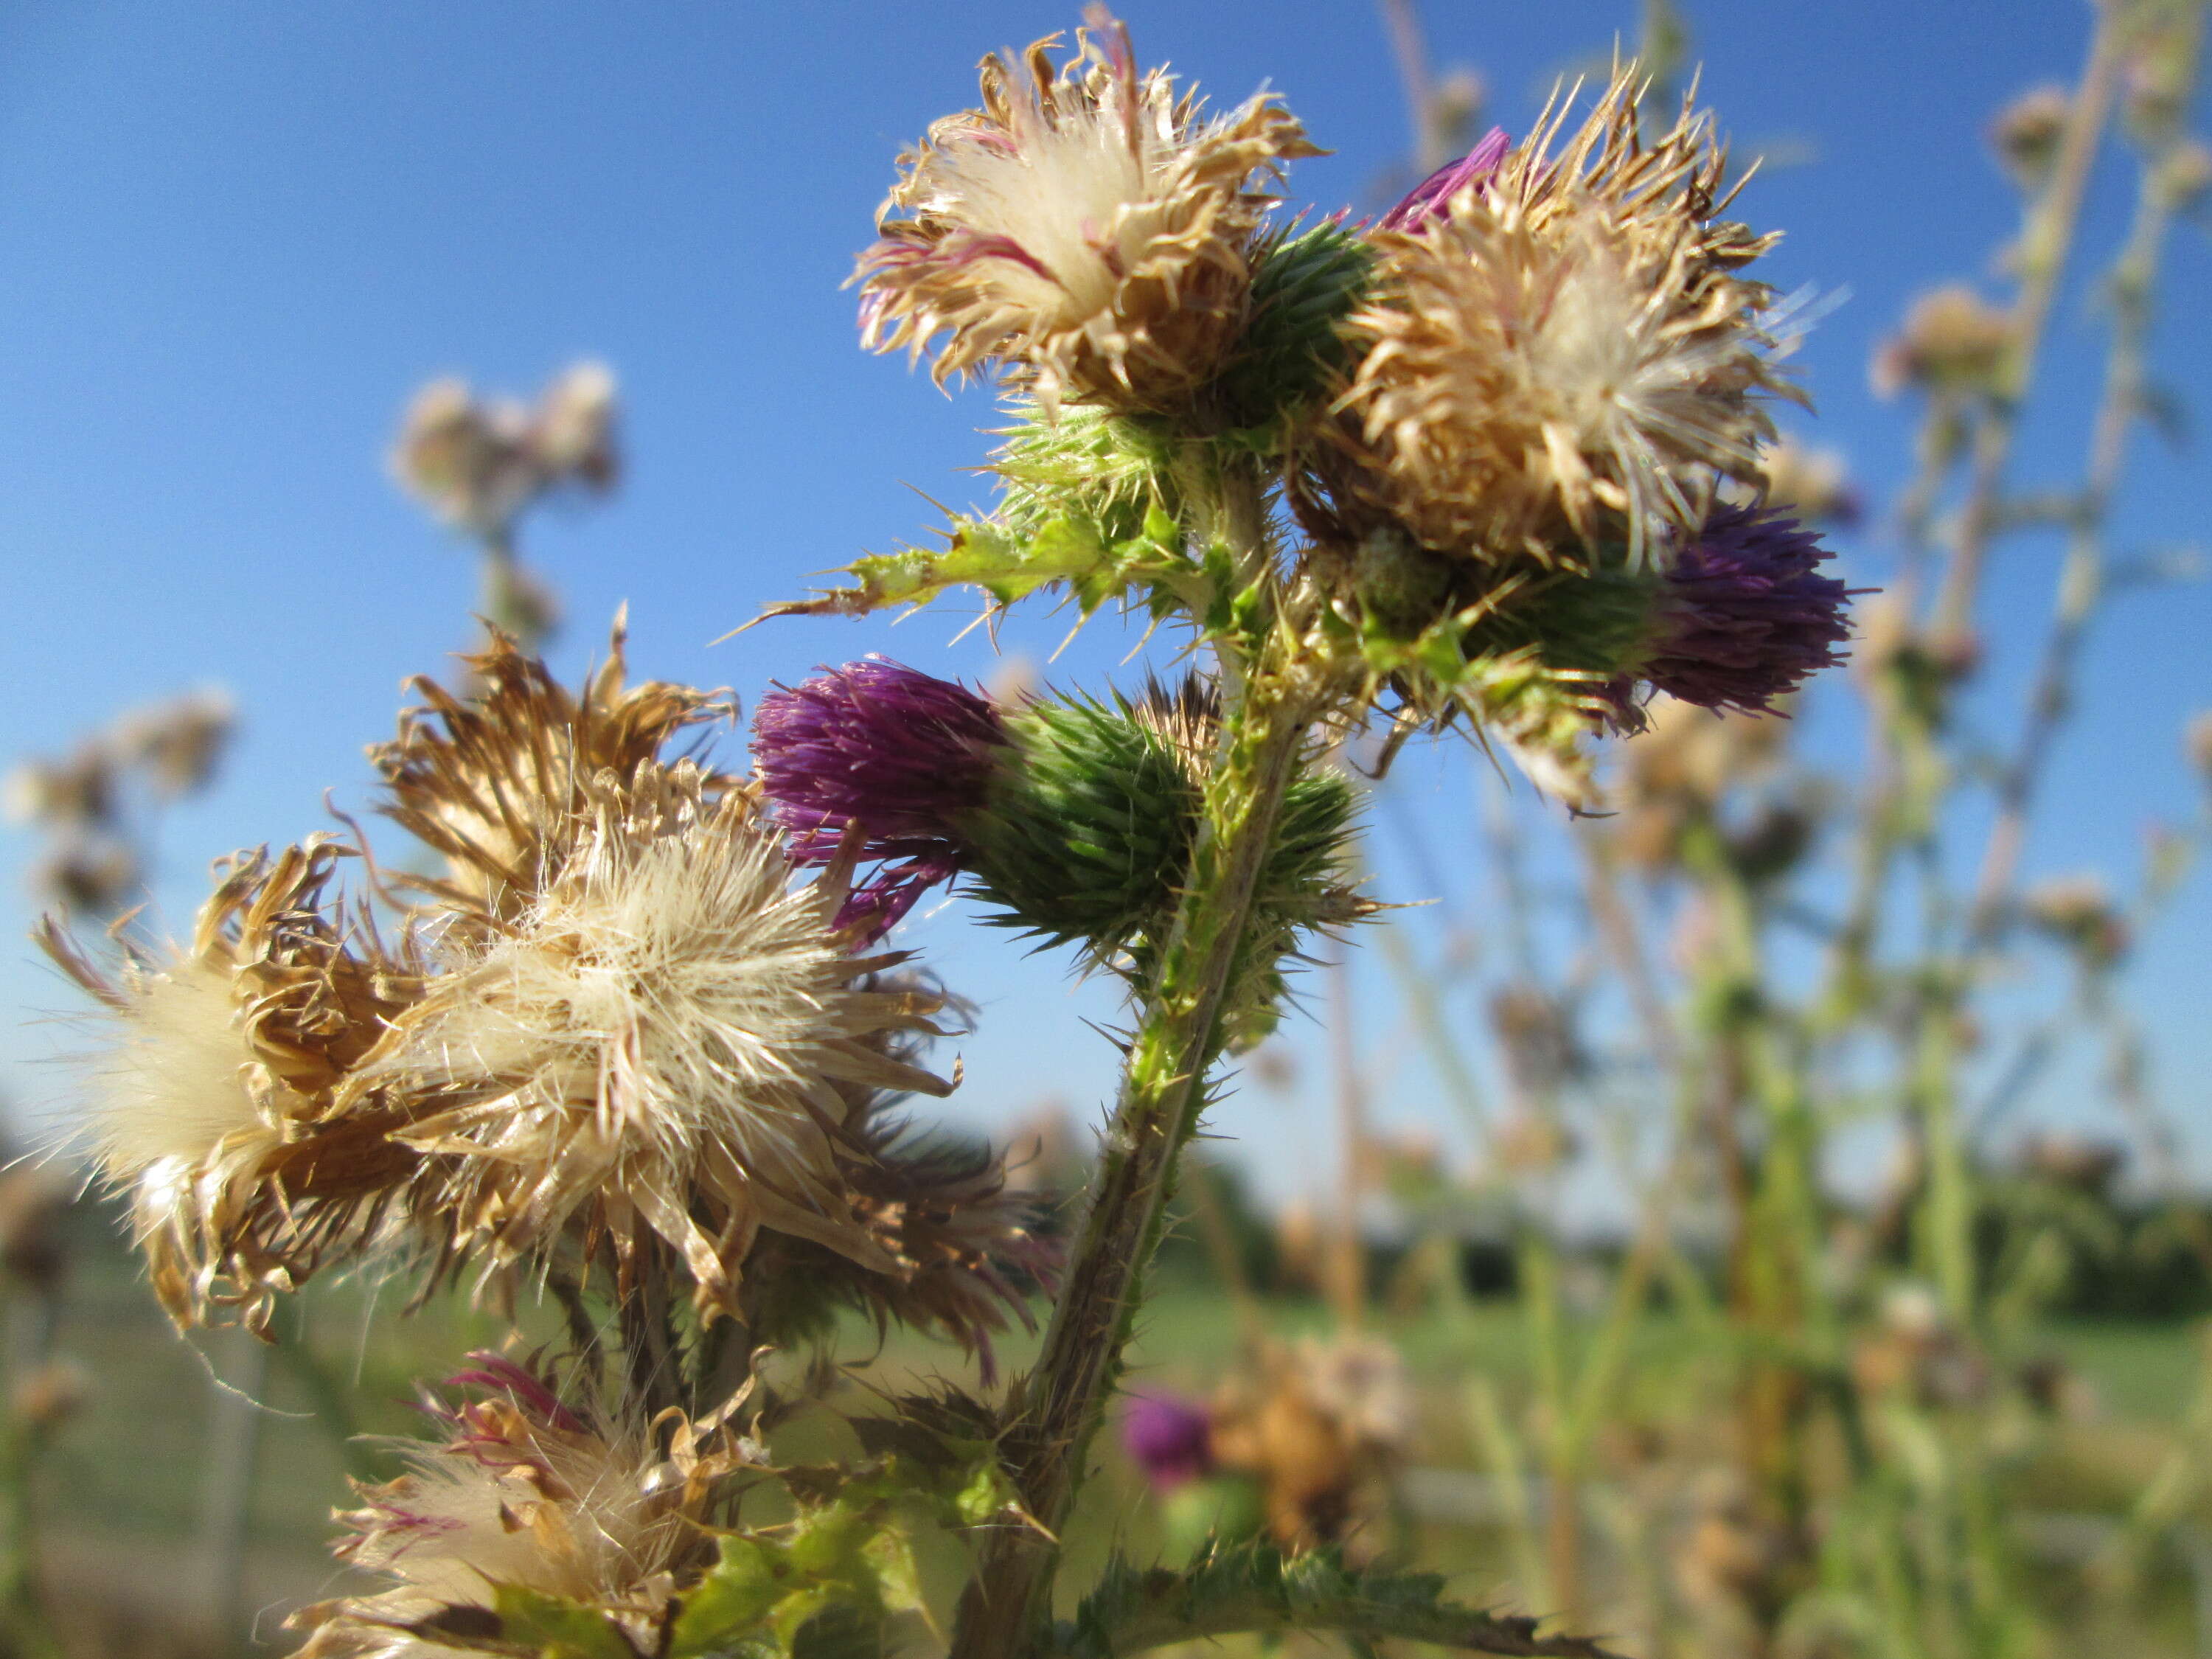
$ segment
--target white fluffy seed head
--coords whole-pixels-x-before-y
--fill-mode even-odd
[[[854,1085],[944,1092],[948,1085],[885,1054],[899,1033],[926,1030],[936,999],[870,985],[867,975],[897,958],[855,959],[834,921],[842,877],[794,887],[781,842],[742,791],[709,801],[696,769],[646,767],[624,783],[602,776],[572,855],[510,928],[462,937],[458,960],[364,1068],[363,1078],[408,1097],[452,1103],[408,1131],[411,1142],[457,1161],[449,1224],[500,1261],[545,1247],[572,1221],[610,1227],[626,1249],[652,1232],[684,1254],[704,1301],[721,1304],[757,1224],[786,1224],[864,1256],[877,1253],[842,1204],[833,1142]],[[695,1219],[701,1200],[718,1218],[712,1237]]]
[[[1647,146],[1640,137],[1634,70],[1623,73],[1557,155],[1559,117],[1549,116],[1492,178],[1467,185],[1442,213],[1410,229],[1376,234],[1378,270],[1370,298],[1347,325],[1362,356],[1340,401],[1335,454],[1321,464],[1352,529],[1364,529],[1375,509],[1425,548],[1474,559],[1582,564],[1601,544],[1625,546],[1632,567],[1661,556],[1675,535],[1698,527],[1722,478],[1756,479],[1759,447],[1773,435],[1762,398],[1796,395],[1776,366],[1785,348],[1770,290],[1736,274],[1772,240],[1718,218],[1726,158],[1705,117],[1686,109],[1673,129]]]
[[[131,975],[126,1006],[111,1012],[110,1041],[90,1060],[82,1137],[105,1176],[119,1186],[131,1184],[154,1164],[168,1160],[195,1165],[231,1137],[277,1133],[258,1105],[250,1082],[256,1061],[237,1026],[229,975],[207,963],[180,958],[165,971]]]

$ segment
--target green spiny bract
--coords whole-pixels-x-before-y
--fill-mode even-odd
[[[1093,521],[1105,542],[1122,542],[1140,537],[1154,511],[1178,519],[1181,507],[1171,480],[1172,441],[1159,423],[1082,406],[1066,408],[1054,420],[1030,403],[1016,410],[1017,423],[1000,434],[1006,440],[994,454],[990,469],[1002,482],[1004,494],[995,518],[1013,535],[1033,537],[1047,525],[1075,511]]]
[[[1329,390],[1348,366],[1352,350],[1340,327],[1365,298],[1373,274],[1375,257],[1363,236],[1334,218],[1297,234],[1287,229],[1271,235],[1256,252],[1249,319],[1229,362],[1211,392],[1220,417],[1232,428],[1256,428],[1296,411]]]
[[[971,845],[978,896],[1004,913],[994,920],[1037,935],[1048,944],[1085,943],[1103,957],[1121,950],[1173,897],[1174,884],[1187,869],[1199,808],[1197,787],[1169,745],[1133,718],[1126,703],[1079,700],[1033,702],[1007,717],[1014,744],[986,808],[961,827]]]
[[[1012,744],[986,808],[962,825],[978,896],[1001,913],[995,920],[1054,944],[1082,944],[1101,962],[1127,955],[1138,975],[1148,970],[1157,934],[1173,911],[1199,830],[1204,772],[1211,765],[1215,716],[1201,698],[1155,695],[1141,702],[1082,699],[1033,702],[1007,717]],[[1353,791],[1334,771],[1308,766],[1291,785],[1281,811],[1275,851],[1264,873],[1255,911],[1267,924],[1251,954],[1255,974],[1269,970],[1298,932],[1354,919],[1361,909],[1338,881],[1356,805]],[[1238,1005],[1264,994],[1256,986]]]

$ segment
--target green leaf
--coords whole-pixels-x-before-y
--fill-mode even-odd
[[[594,1608],[514,1585],[499,1586],[495,1604],[501,1626],[501,1641],[506,1647],[528,1651],[544,1659],[638,1659],[634,1646],[605,1613]]]
[[[830,590],[812,599],[772,605],[763,615],[859,615],[901,605],[923,605],[957,586],[980,586],[1001,609],[1052,584],[1066,586],[1085,617],[1109,601],[1140,592],[1155,599],[1163,590],[1187,603],[1199,574],[1180,550],[1180,533],[1172,517],[1155,507],[1146,513],[1141,532],[1118,541],[1109,538],[1097,520],[1079,511],[1059,512],[1022,533],[993,520],[958,520],[947,547],[940,550],[909,549],[896,554],[863,556],[845,568],[855,585]]]
[[[1138,1569],[1117,1558],[1073,1620],[1055,1628],[1055,1648],[1068,1659],[1108,1659],[1164,1645],[1247,1632],[1269,1638],[1297,1630],[1330,1632],[1356,1645],[1400,1638],[1464,1651],[1539,1659],[1612,1659],[1587,1638],[1540,1634],[1536,1620],[1491,1614],[1444,1597],[1441,1576],[1356,1571],[1329,1550],[1288,1558],[1266,1540],[1234,1546],[1219,1545],[1186,1570]]]
[[[777,1601],[785,1591],[781,1553],[756,1540],[734,1534],[722,1538],[720,1559],[687,1597],[672,1628],[667,1659],[701,1659],[736,1650],[734,1644],[763,1631]]]

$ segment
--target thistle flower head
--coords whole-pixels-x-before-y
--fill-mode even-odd
[[[96,966],[56,924],[45,924],[38,939],[55,963],[101,1004],[113,1026],[106,1046],[90,1058],[82,1140],[103,1182],[131,1196],[133,1224],[161,1301],[179,1324],[200,1322],[222,1304],[239,1304],[248,1323],[263,1322],[271,1294],[304,1280],[330,1253],[362,1243],[418,1168],[417,1155],[389,1138],[398,1111],[374,1090],[341,1103],[340,1086],[421,988],[412,955],[388,953],[364,922],[349,921],[326,894],[343,849],[321,836],[277,855],[240,854],[218,867],[219,885],[201,909],[191,947],[161,958],[132,954],[112,975]]]
[[[115,741],[121,753],[141,769],[158,796],[173,800],[207,787],[235,729],[236,710],[234,700],[221,689],[209,686],[126,716],[115,727]]]
[[[917,1136],[896,1113],[893,1097],[864,1091],[846,1126],[851,1154],[839,1159],[844,1202],[852,1221],[878,1245],[882,1261],[866,1266],[801,1236],[765,1229],[747,1267],[744,1324],[755,1340],[781,1344],[820,1334],[838,1307],[857,1308],[883,1329],[892,1322],[951,1340],[976,1358],[986,1387],[996,1380],[994,1339],[1016,1324],[1035,1328],[1026,1296],[1033,1289],[1053,1290],[1060,1261],[1057,1243],[1037,1232],[1035,1200],[1007,1187],[1005,1160],[988,1149]]]
[[[603,771],[627,779],[642,763],[664,759],[675,738],[730,712],[720,694],[659,682],[625,685],[625,621],[617,617],[605,662],[575,695],[554,681],[543,662],[496,633],[485,650],[466,659],[475,688],[459,695],[423,677],[410,683],[423,704],[402,714],[397,738],[368,751],[385,787],[384,813],[447,860],[445,878],[403,878],[463,918],[488,927],[520,913],[569,855],[589,782]],[[711,774],[710,787],[726,787],[729,780]]]
[[[873,349],[934,353],[933,374],[940,382],[997,364],[1025,386],[1049,411],[1065,397],[1137,410],[1174,408],[1212,375],[1242,322],[1249,282],[1247,244],[1272,198],[1252,185],[1279,175],[1285,161],[1317,153],[1291,115],[1262,94],[1211,124],[1162,70],[1139,71],[1124,27],[1094,5],[1073,58],[1056,72],[1048,58],[1057,36],[981,64],[981,108],[940,119],[901,161],[902,174],[878,218],[879,240],[860,258],[863,343]]]
[[[1449,216],[1452,199],[1462,191],[1486,184],[1504,162],[1511,147],[1510,137],[1503,129],[1492,127],[1467,155],[1437,168],[1399,202],[1380,222],[1380,228],[1390,231],[1416,231],[1426,224]]]
[[[866,938],[878,937],[902,916],[927,888],[962,869],[958,825],[983,805],[1009,738],[999,712],[989,701],[965,687],[873,655],[762,699],[754,714],[754,756],[763,789],[790,838],[791,856],[800,864],[828,864],[838,856],[849,830],[859,836],[857,857],[890,866],[854,893],[840,921],[861,924]]]
[[[572,483],[602,493],[616,483],[620,469],[616,441],[616,400],[613,377],[602,364],[576,364],[552,381],[533,407],[508,398],[479,398],[462,380],[446,378],[429,383],[416,395],[406,412],[390,464],[402,486],[448,525],[477,537],[501,535],[522,509],[547,493]]]
[[[335,1547],[340,1557],[391,1582],[387,1590],[307,1607],[289,1622],[313,1631],[301,1659],[427,1659],[482,1648],[475,1639],[500,1632],[499,1592],[511,1587],[593,1609],[641,1640],[655,1632],[675,1590],[678,1574],[712,1559],[708,1520],[714,1478],[737,1467],[737,1454],[712,1449],[702,1458],[693,1438],[685,1469],[666,1462],[643,1422],[613,1422],[563,1403],[546,1379],[496,1354],[477,1352],[429,1407],[447,1434],[441,1442],[397,1442],[407,1472],[386,1484],[356,1486],[363,1507],[338,1516],[349,1534]]]
[[[1914,301],[1899,333],[1881,344],[1870,368],[1870,384],[1878,395],[1887,398],[1909,387],[1948,396],[1987,391],[1995,384],[2013,347],[2016,329],[2013,318],[1964,285],[1949,285],[1924,293]]]
[[[1770,290],[1737,274],[1772,240],[1718,219],[1725,161],[1707,115],[1689,111],[1648,149],[1638,136],[1640,86],[1632,70],[1619,76],[1585,121],[1555,155],[1565,109],[1549,117],[1480,184],[1410,209],[1411,225],[1375,234],[1379,270],[1369,297],[1347,325],[1361,356],[1340,402],[1334,453],[1318,459],[1342,517],[1355,528],[1380,514],[1430,549],[1469,558],[1576,562],[1602,542],[1626,543],[1632,566],[1702,520],[1717,477],[1753,477],[1759,443],[1772,434],[1760,395],[1789,391],[1777,369]]]
[[[1125,1451],[1157,1491],[1170,1491],[1211,1473],[1213,1464],[1211,1445],[1212,1419],[1203,1407],[1165,1395],[1133,1396],[1121,1419],[1121,1440]]]
[[[1793,691],[1814,672],[1843,661],[1839,648],[1848,641],[1847,588],[1841,580],[1817,574],[1826,551],[1794,518],[1746,506],[1719,508],[1694,537],[1686,538],[1664,574],[1651,640],[1638,672],[1652,685],[1684,702],[1715,708],[1771,712],[1774,699]]]
[[[696,766],[642,763],[626,779],[605,772],[583,784],[573,847],[517,915],[497,928],[449,935],[447,968],[362,1069],[360,1084],[441,1103],[406,1131],[410,1143],[444,1157],[448,1191],[423,1213],[454,1254],[480,1254],[492,1268],[547,1252],[568,1231],[609,1241],[625,1265],[657,1238],[685,1262],[702,1310],[726,1310],[755,1228],[769,1224],[877,1265],[883,1252],[843,1207],[835,1151],[848,1108],[841,1085],[947,1093],[949,1084],[884,1052],[888,1038],[934,1030],[927,1019],[942,1000],[921,991],[869,982],[899,957],[855,957],[835,917],[846,898],[846,865],[793,889],[781,841],[745,792],[721,792]]]

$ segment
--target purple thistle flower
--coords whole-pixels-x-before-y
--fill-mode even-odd
[[[1380,221],[1380,229],[1416,233],[1432,220],[1447,214],[1450,199],[1468,185],[1486,181],[1497,172],[1510,148],[1510,139],[1503,128],[1492,128],[1464,158],[1446,164],[1425,179]]]
[[[1202,1407],[1167,1396],[1133,1396],[1122,1417],[1120,1433],[1123,1448],[1156,1490],[1165,1492],[1212,1472],[1213,1464],[1210,1443],[1211,1418]]]
[[[963,867],[959,820],[985,805],[1000,754],[1011,743],[996,708],[974,690],[872,655],[793,688],[780,688],[762,698],[754,717],[754,757],[763,790],[788,835],[790,857],[801,865],[826,865],[838,857],[849,826],[860,827],[860,859],[883,865],[867,882],[855,887],[838,917],[840,926],[860,921],[872,941],[902,917],[929,886],[948,879]]]
[[[1841,580],[1815,574],[1827,552],[1794,518],[1746,505],[1718,508],[1680,551],[1664,576],[1650,653],[1639,672],[1652,685],[1680,699],[1708,708],[1771,713],[1771,700],[1793,690],[1816,671],[1839,664],[1850,631],[1845,615],[1850,592]]]

